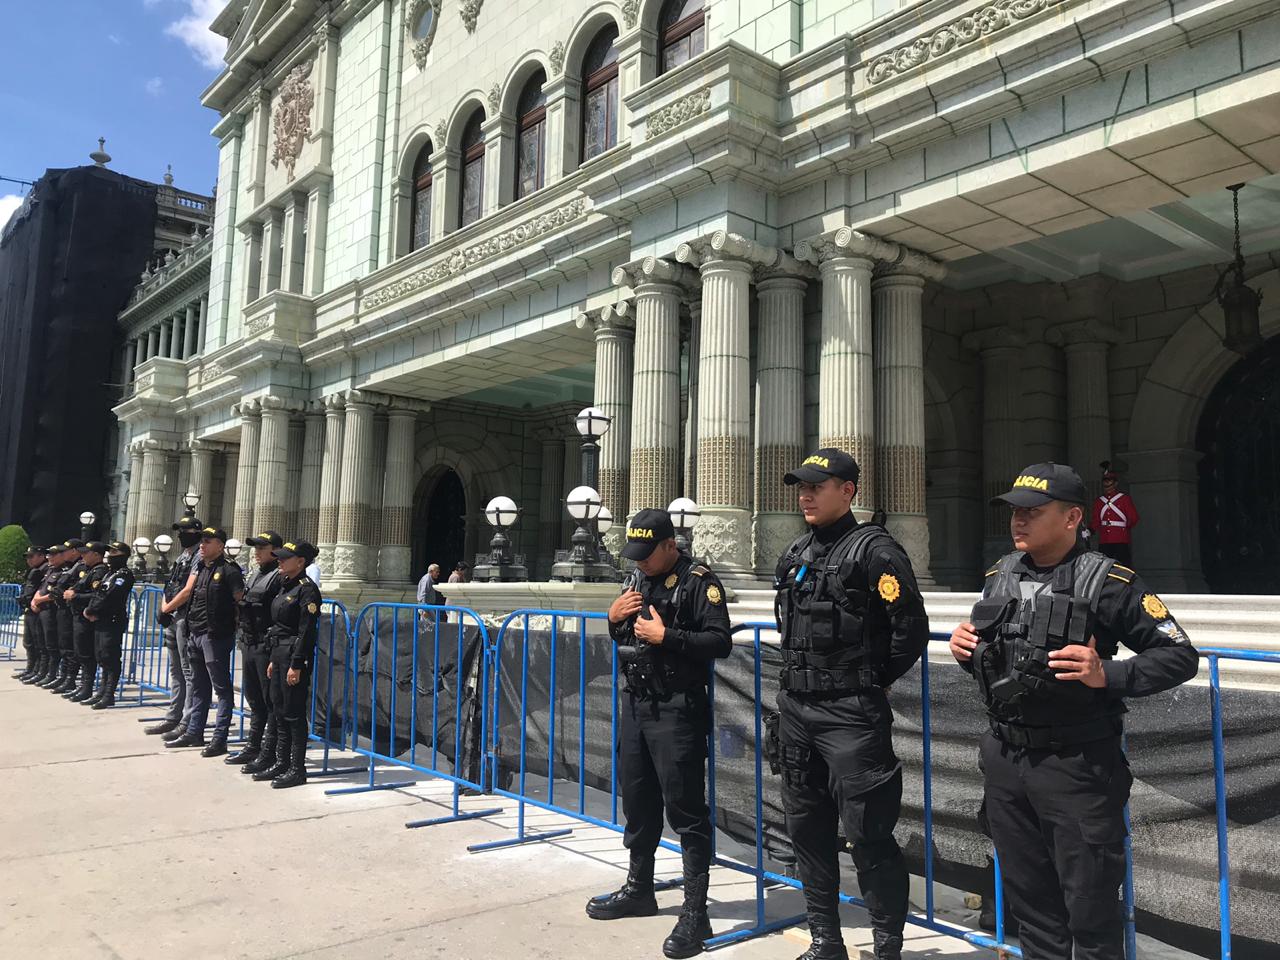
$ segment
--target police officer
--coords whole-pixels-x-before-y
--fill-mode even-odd
[[[104,559],[108,545],[100,541],[91,541],[85,544],[81,556],[83,569],[78,577],[64,593],[72,618],[72,630],[76,665],[79,672],[79,682],[75,688],[62,696],[72,702],[82,702],[92,697],[97,669],[97,660],[94,649],[94,625],[84,615],[92,595],[109,571]]]
[[[164,642],[168,652],[170,701],[168,709],[160,723],[144,728],[146,735],[163,735],[166,740],[173,740],[185,733],[190,721],[191,697],[190,675],[191,671],[187,648],[186,605],[157,617],[163,629]],[[189,578],[193,566],[196,561],[202,522],[190,512],[173,524],[172,528],[177,534],[182,550],[174,561],[164,587],[164,601],[171,601],[179,594]]]
[[[166,747],[204,746],[201,756],[214,757],[226,754],[234,697],[230,663],[235,640],[238,604],[243,597],[244,583],[241,570],[224,552],[226,534],[221,528],[205,527],[201,532],[198,561],[193,568],[183,589],[161,607],[162,613],[170,613],[187,605],[186,627],[192,689],[190,720],[185,732],[176,739],[167,741]],[[218,696],[218,706],[213,736],[205,747],[204,735],[213,692]]]
[[[681,841],[685,898],[680,916],[662,951],[669,958],[691,957],[702,951],[702,942],[712,935],[706,907],[713,830],[705,794],[705,763],[710,714],[707,686],[711,661],[729,656],[732,648],[723,588],[712,571],[678,551],[672,520],[666,511],[650,509],[637,512],[628,528],[622,556],[636,562],[636,570],[608,611],[610,637],[619,645],[627,676],[620,732],[621,787],[625,820],[624,846],[630,851],[630,869],[621,889],[588,901],[587,916],[603,920],[657,913],[653,882],[655,853],[661,836],[663,811]]]
[[[32,609],[31,603],[41,586],[47,571],[47,553],[44,547],[31,545],[25,553],[27,570],[19,597],[19,605],[23,615],[23,642],[27,657],[27,667],[16,676],[25,684],[34,683],[40,674],[40,669],[43,656],[43,642],[40,632],[39,615],[37,610]]]
[[[891,738],[892,713],[885,690],[912,667],[927,647],[928,623],[911,564],[902,546],[878,523],[859,524],[851,511],[861,470],[853,458],[839,449],[822,447],[783,479],[797,489],[800,508],[810,528],[782,556],[776,569],[776,615],[782,642],[783,666],[778,697],[782,796],[787,826],[804,890],[812,944],[800,960],[846,960],[838,912],[839,877],[837,823],[841,823],[871,922],[876,960],[899,960],[908,905],[908,873],[893,831],[900,813],[903,774]]]
[[[1025,468],[1007,492],[991,502],[1012,505],[1011,532],[1015,549],[987,572],[983,594],[969,621],[956,627],[949,645],[958,662],[974,676],[987,707],[990,728],[980,741],[979,764],[984,774],[983,829],[994,840],[1012,913],[1019,922],[1023,956],[1033,960],[1122,960],[1123,930],[1119,891],[1125,872],[1125,807],[1133,781],[1121,746],[1123,698],[1151,695],[1185,682],[1197,672],[1197,653],[1168,609],[1133,570],[1078,544],[1088,493],[1079,475],[1068,466],[1042,462]],[[1137,653],[1131,659],[1114,660],[1120,642]]]
[[[270,625],[266,631],[271,653],[267,670],[277,733],[276,764],[252,776],[256,780],[271,779],[273,788],[287,788],[305,784],[307,777],[305,764],[309,730],[308,703],[317,638],[321,596],[319,588],[304,572],[317,555],[317,547],[305,541],[286,542],[273,552],[279,563],[279,584],[270,608]]]
[[[78,557],[78,550],[71,545],[73,541],[65,541],[49,548],[47,568],[42,583],[31,603],[31,607],[38,615],[43,646],[42,671],[36,682],[41,688],[48,689],[62,682],[65,677],[65,667],[62,661],[55,599],[63,576]]]
[[[239,636],[242,655],[242,692],[251,712],[248,740],[244,748],[224,761],[229,764],[243,766],[242,773],[251,774],[272,765],[275,759],[276,729],[271,703],[267,668],[270,654],[266,640],[266,631],[270,623],[270,607],[278,586],[279,576],[276,559],[272,551],[283,544],[282,536],[274,531],[268,531],[247,539],[246,543],[254,550],[254,560],[245,584],[245,592],[240,605]]]
[[[85,542],[75,538],[64,542],[64,564],[58,576],[51,582],[47,580],[45,588],[49,595],[53,611],[53,631],[56,636],[59,664],[58,680],[41,685],[52,692],[62,694],[74,689],[79,668],[79,663],[75,655],[74,632],[74,616],[68,602],[68,590],[88,573],[81,556]]]
[[[102,679],[98,692],[86,702],[95,710],[103,710],[114,706],[117,686],[121,675],[123,638],[127,623],[128,601],[135,582],[133,574],[126,565],[131,552],[129,545],[117,540],[105,545],[106,572],[98,583],[88,603],[84,616],[94,626],[94,643],[96,663],[102,670]]]

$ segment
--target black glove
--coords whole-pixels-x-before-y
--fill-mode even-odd
[[[159,624],[164,628],[170,627],[174,622],[174,615],[171,613],[164,613],[162,612],[157,614],[156,619]]]

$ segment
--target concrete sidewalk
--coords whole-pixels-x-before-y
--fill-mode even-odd
[[[156,711],[129,709],[95,712],[14,681],[6,664],[0,667],[0,958],[103,958],[347,958],[656,958],[680,908],[680,891],[660,892],[658,917],[604,923],[591,921],[582,913],[586,899],[620,884],[626,858],[618,835],[529,809],[532,828],[574,826],[574,833],[557,841],[471,855],[467,844],[507,838],[513,834],[515,804],[467,797],[469,808],[505,806],[498,817],[407,831],[404,822],[447,814],[448,787],[425,778],[407,789],[326,798],[324,790],[342,782],[321,777],[296,790],[276,791],[192,750],[165,750],[157,738],[143,736],[138,718]],[[744,925],[753,914],[752,885],[730,870],[713,871],[711,916],[716,934]],[[807,943],[795,930],[725,948],[724,957],[791,960]],[[992,954],[908,927],[908,957]],[[791,890],[769,893],[769,918],[801,913],[800,897]],[[859,910],[846,912],[851,956],[870,941]],[[678,858],[666,854],[659,875],[679,873]],[[401,771],[384,779],[411,779]]]

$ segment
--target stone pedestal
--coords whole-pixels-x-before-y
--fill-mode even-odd
[[[765,274],[758,282],[757,289],[760,304],[755,405],[755,479],[752,554],[757,576],[771,577],[783,550],[806,529],[793,491],[783,483],[784,474],[798,466],[804,455],[804,358],[803,311],[807,282],[803,277]]]

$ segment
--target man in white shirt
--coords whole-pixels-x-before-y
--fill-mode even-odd
[[[427,571],[418,583],[416,595],[416,602],[420,604],[439,605],[442,600],[434,585],[439,582],[440,574],[440,566],[433,563],[428,567]]]

